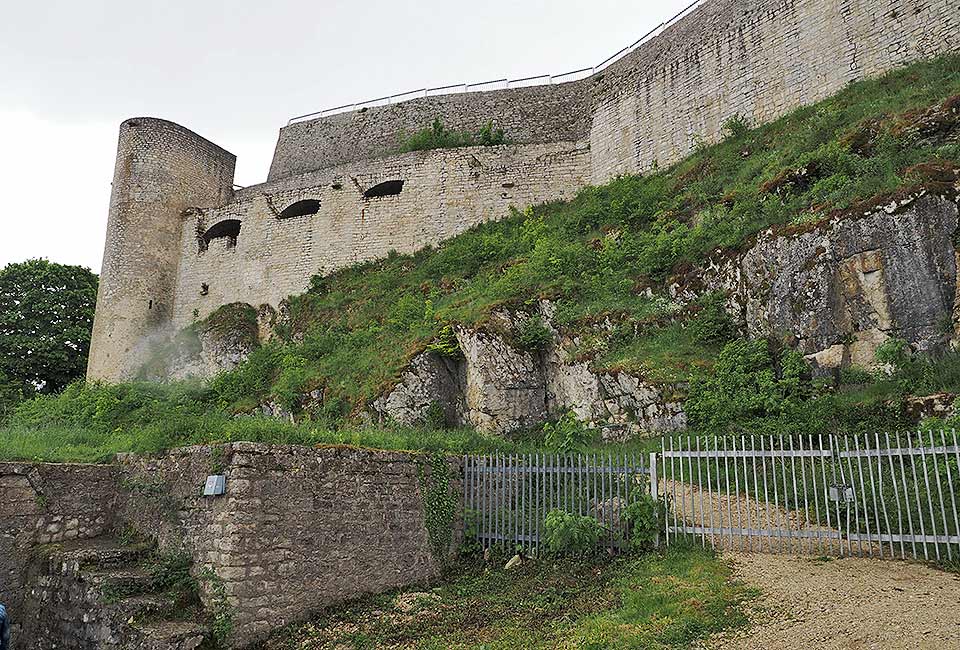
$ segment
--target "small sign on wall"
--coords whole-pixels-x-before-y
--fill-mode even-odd
[[[219,496],[225,494],[225,475],[211,475],[207,477],[203,493],[203,496]]]

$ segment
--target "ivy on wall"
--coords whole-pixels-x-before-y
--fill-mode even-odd
[[[433,556],[441,564],[447,560],[453,537],[453,526],[456,516],[458,501],[452,491],[450,483],[451,473],[446,456],[441,452],[433,452],[421,458],[418,464],[418,476],[423,501],[425,524],[428,533]]]

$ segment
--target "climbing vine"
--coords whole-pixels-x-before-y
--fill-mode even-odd
[[[434,452],[423,457],[418,463],[418,475],[424,507],[425,525],[429,536],[432,552],[435,559],[442,563],[446,560],[453,537],[453,528],[458,502],[451,490],[450,481],[450,469],[445,455],[441,452]]]

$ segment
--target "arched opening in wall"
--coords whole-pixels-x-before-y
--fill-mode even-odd
[[[234,219],[228,219],[218,222],[211,227],[201,236],[201,252],[207,249],[211,241],[215,239],[226,238],[226,242],[228,249],[236,246],[237,240],[241,226],[240,220]]]
[[[402,191],[405,181],[401,180],[391,180],[382,182],[370,188],[364,192],[364,198],[376,198],[399,195]]]
[[[278,214],[278,218],[283,219],[295,217],[312,215],[318,213],[320,206],[320,201],[316,199],[306,199],[294,203],[288,206]]]

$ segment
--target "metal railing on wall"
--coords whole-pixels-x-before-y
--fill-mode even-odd
[[[558,84],[575,81],[589,77],[601,71],[633,51],[687,14],[706,0],[694,0],[677,14],[653,28],[631,44],[623,48],[596,65],[555,75],[547,74],[515,79],[498,79],[474,83],[455,84],[431,88],[422,88],[330,108],[290,118],[288,124],[364,109],[401,103],[412,99],[475,92]]]

